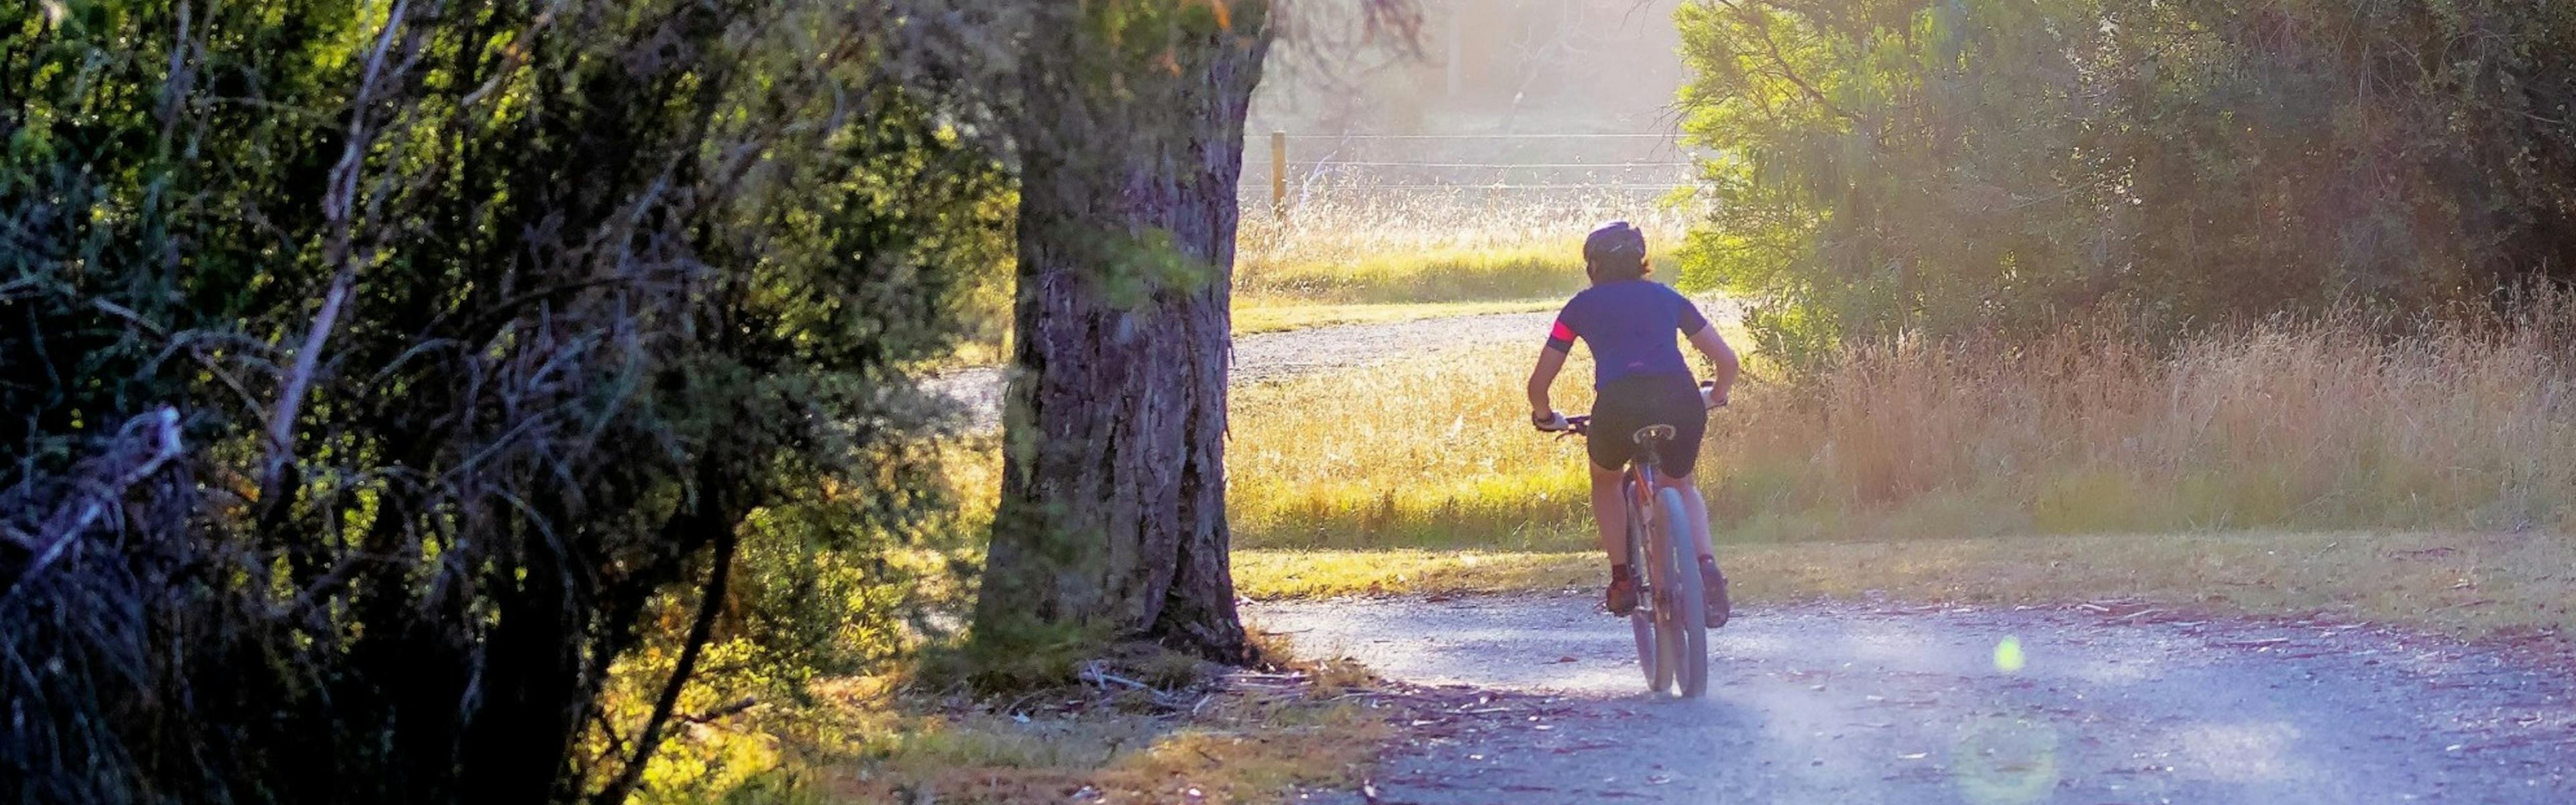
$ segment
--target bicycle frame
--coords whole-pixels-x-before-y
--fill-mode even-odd
[[[1637,569],[1636,579],[1639,586],[1638,612],[1650,614],[1661,608],[1655,605],[1661,591],[1656,588],[1647,569],[1663,559],[1658,540],[1650,538],[1656,525],[1654,498],[1661,485],[1659,444],[1667,437],[1639,438],[1642,432],[1630,435],[1636,451],[1623,468],[1621,481],[1623,506],[1628,516],[1625,536],[1628,565]],[[1590,416],[1570,418],[1567,433],[1593,437],[1589,431]]]
[[[1639,610],[1650,614],[1661,607],[1656,605],[1662,591],[1656,588],[1647,570],[1653,562],[1661,561],[1658,541],[1650,538],[1656,531],[1654,496],[1660,486],[1659,455],[1653,442],[1638,442],[1636,455],[1630,459],[1622,474],[1623,501],[1628,515],[1625,535],[1630,568],[1635,568],[1639,592],[1638,602]]]

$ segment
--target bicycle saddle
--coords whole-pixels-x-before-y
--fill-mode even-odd
[[[1638,429],[1632,437],[1635,442],[1642,445],[1654,442],[1668,441],[1677,438],[1677,427],[1667,424],[1657,424]]]

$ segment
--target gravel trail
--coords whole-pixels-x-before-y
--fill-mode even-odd
[[[1286,379],[1306,373],[1351,368],[1391,359],[1410,358],[1445,350],[1519,341],[1530,343],[1533,354],[1545,337],[1553,312],[1530,312],[1444,317],[1395,322],[1342,325],[1236,337],[1231,382],[1240,385]],[[975,428],[992,428],[999,424],[1003,374],[1000,368],[975,368],[948,372],[930,380],[926,386],[957,401]]]
[[[1980,609],[1813,603],[1751,609],[1713,636],[1710,698],[1690,702],[1644,694],[1625,623],[1599,614],[1589,594],[1440,600],[1384,599],[1257,603],[1248,612],[1311,656],[1348,655],[1417,690],[1418,711],[1370,797],[1348,793],[1342,802],[1403,803],[1593,802],[2116,804],[2576,803],[2576,688],[2567,647],[2553,639],[2467,643],[2372,626],[2311,621],[2184,620],[2133,605],[2063,609]],[[2026,662],[2018,671],[1999,670],[1996,646],[2015,636]]]

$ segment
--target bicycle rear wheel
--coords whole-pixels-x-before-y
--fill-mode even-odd
[[[1663,547],[1664,561],[1657,564],[1669,565],[1670,595],[1663,599],[1672,603],[1669,621],[1672,625],[1671,652],[1680,695],[1689,699],[1703,696],[1707,687],[1708,665],[1705,593],[1697,559],[1697,547],[1680,492],[1666,488],[1657,494],[1657,531]]]

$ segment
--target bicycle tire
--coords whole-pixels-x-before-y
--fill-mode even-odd
[[[1641,610],[1629,616],[1638,653],[1640,669],[1643,675],[1643,681],[1650,690],[1657,690],[1656,674],[1659,668],[1658,645],[1655,633],[1655,627],[1648,612]]]
[[[1669,689],[1675,682],[1678,674],[1667,646],[1659,607],[1653,606],[1653,593],[1663,585],[1663,573],[1657,560],[1661,552],[1657,549],[1648,525],[1650,512],[1638,505],[1633,478],[1623,484],[1623,500],[1628,514],[1627,523],[1628,550],[1630,565],[1641,578],[1640,607],[1630,617],[1641,669],[1649,691],[1660,692]]]
[[[1680,697],[1699,698],[1707,691],[1708,664],[1705,592],[1696,556],[1696,539],[1686,519],[1687,509],[1678,490],[1663,489],[1657,495],[1658,524],[1670,569],[1673,634],[1674,669]]]

